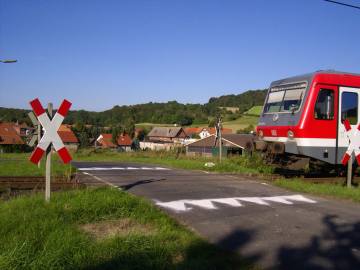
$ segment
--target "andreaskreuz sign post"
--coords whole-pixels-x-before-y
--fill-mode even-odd
[[[30,159],[34,164],[38,164],[45,152],[46,154],[46,174],[45,197],[48,202],[50,199],[50,187],[51,151],[53,147],[60,157],[65,164],[70,162],[72,159],[70,154],[66,148],[59,135],[57,132],[59,128],[67,114],[71,106],[71,102],[65,99],[64,99],[56,113],[54,117],[52,117],[52,104],[50,103],[48,107],[48,114],[45,110],[41,104],[38,98],[37,98],[29,102],[36,116],[38,121],[43,128],[44,134],[38,142],[38,144],[32,153]]]

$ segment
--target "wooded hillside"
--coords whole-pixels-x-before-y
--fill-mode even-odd
[[[257,90],[253,91],[247,91],[238,95],[228,95],[210,98],[209,102],[205,104],[182,104],[175,101],[170,101],[166,103],[150,103],[127,106],[116,106],[111,109],[101,112],[94,112],[82,110],[74,111],[70,111],[68,116],[64,122],[68,124],[89,124],[99,126],[106,126],[127,125],[142,122],[148,122],[162,124],[177,124],[181,125],[200,124],[208,123],[209,119],[214,118],[218,113],[227,114],[233,114],[230,112],[221,111],[218,107],[239,107],[239,114],[254,106],[263,104],[266,94],[266,90]],[[27,115],[29,110],[6,108],[0,107],[0,121],[25,122],[31,124]]]

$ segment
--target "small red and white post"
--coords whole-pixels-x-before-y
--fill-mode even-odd
[[[35,99],[30,102],[30,104],[37,118],[44,130],[44,133],[37,146],[30,157],[30,161],[34,163],[34,164],[38,164],[46,151],[46,174],[45,197],[46,201],[50,201],[50,193],[51,189],[50,185],[51,179],[51,156],[52,148],[54,148],[64,163],[69,163],[72,159],[69,153],[57,132],[60,126],[68,112],[71,106],[70,102],[66,100],[63,101],[59,108],[54,117],[52,117],[53,111],[51,102],[48,105],[48,115],[38,99]]]
[[[360,129],[360,123],[358,126],[355,130],[352,130],[350,123],[348,119],[345,119],[343,123],[344,126],[346,131],[346,134],[349,140],[349,145],[347,150],[344,155],[342,161],[342,163],[345,167],[346,163],[348,165],[347,170],[347,186],[351,188],[352,178],[352,163],[353,165],[352,155],[354,152],[358,165],[360,165],[360,139],[359,135]]]

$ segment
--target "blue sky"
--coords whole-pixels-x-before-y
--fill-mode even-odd
[[[206,103],[210,97],[226,94],[237,94],[249,89],[265,88],[274,80],[322,69],[334,69],[360,73],[360,10],[334,5],[321,0],[220,0],[216,1],[206,0],[121,0],[117,1],[105,0],[0,0],[0,59],[9,58],[19,59],[17,64],[0,64],[0,107],[29,108],[28,101],[38,96],[43,103],[53,102],[55,106],[65,97],[73,102],[73,109],[104,110],[118,105],[175,100],[186,103]],[[341,0],[350,3],[360,5],[360,0]]]

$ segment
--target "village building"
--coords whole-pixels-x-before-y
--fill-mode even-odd
[[[183,128],[181,127],[154,127],[149,133],[147,137],[149,141],[154,142],[176,143],[182,143],[182,141],[186,138],[186,134]]]
[[[253,150],[253,142],[254,136],[247,134],[222,134],[222,145],[223,155],[225,156],[233,154],[241,155],[248,151]],[[186,154],[189,156],[196,156],[211,157],[219,155],[219,138],[218,140],[214,134],[209,136],[192,143],[186,144]]]
[[[124,133],[118,136],[118,137],[115,143],[113,142],[113,138],[112,134],[111,134],[104,133],[99,135],[99,136],[95,142],[95,147],[105,148],[112,149],[117,149],[123,151],[131,151],[132,141],[131,137],[128,134]]]
[[[211,135],[215,135],[216,133],[216,128],[212,127],[208,127],[206,128],[202,128],[200,132],[199,133],[199,137],[202,139],[210,136]],[[221,130],[222,134],[233,134],[232,129],[226,128],[224,128]]]
[[[8,123],[0,122],[0,147],[1,151],[12,151],[14,147],[20,147],[25,145],[24,141],[17,132],[14,127],[14,123]]]
[[[18,122],[16,123],[8,123],[13,125],[13,127],[17,133],[21,138],[25,138],[31,134],[34,130],[34,128],[33,127],[29,127],[26,123],[19,124]]]
[[[130,136],[128,134],[124,133],[118,136],[117,143],[118,147],[120,150],[128,152],[132,150],[132,140]]]
[[[76,151],[78,149],[79,145],[79,141],[75,134],[74,133],[68,125],[63,124],[59,127],[58,132],[58,133],[65,146],[68,150]]]
[[[114,143],[112,138],[112,134],[102,133],[104,134],[100,134],[98,138],[96,139],[95,143],[95,147],[104,148],[115,148],[117,147],[115,143]]]

